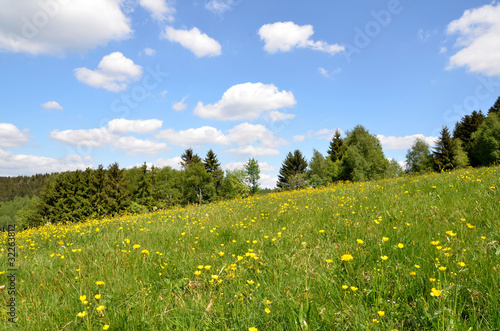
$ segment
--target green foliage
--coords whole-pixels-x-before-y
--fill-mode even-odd
[[[211,174],[207,172],[204,165],[200,162],[192,162],[189,166],[185,171],[185,183],[184,196],[187,203],[200,203],[198,204],[212,200],[215,196],[216,192]]]
[[[433,155],[433,168],[439,172],[444,171],[448,171],[455,168],[454,161],[456,157],[455,153],[456,149],[454,145],[454,142],[446,125],[441,131],[438,139],[434,148]]]
[[[498,114],[500,111],[500,98],[499,96],[493,106],[489,109],[488,114],[489,115],[493,113],[494,113]]]
[[[250,188],[250,192],[252,195],[258,192],[259,190],[260,168],[258,162],[258,161],[253,158],[250,158],[246,164],[245,163],[244,168],[246,172],[246,178],[245,180],[247,184]]]
[[[309,163],[309,169],[307,172],[307,177],[308,181],[312,187],[321,187],[331,183],[332,177],[328,170],[327,162],[324,156],[318,151],[315,148],[313,151],[313,156]],[[329,159],[331,163],[331,158],[329,158]]]
[[[475,156],[480,162],[480,164],[486,166],[491,164],[500,162],[500,122],[499,113],[491,112],[478,130],[473,135],[474,142]]]
[[[12,200],[16,197],[22,197],[27,196],[31,197],[39,195],[40,192],[47,181],[51,176],[54,176],[54,174],[35,174],[37,175],[29,176],[5,177],[0,177],[0,202],[7,202]]]
[[[461,140],[457,138],[458,139],[454,139],[454,154],[453,163],[455,168],[458,169],[464,168],[468,166],[469,164],[469,160],[467,155],[463,148],[463,144]]]
[[[224,173],[220,167],[220,163],[215,153],[214,153],[211,148],[207,153],[204,163],[206,171],[211,174],[216,194],[218,193],[223,179]]]
[[[370,134],[363,126],[358,125],[351,131],[347,132],[346,143],[347,149],[342,161],[341,180],[360,181],[383,178],[389,165],[389,161],[384,156],[380,142],[375,136]]]
[[[485,118],[481,111],[473,111],[471,115],[466,115],[462,118],[460,122],[456,123],[455,128],[453,132],[453,139],[460,139],[463,143],[462,147],[470,161],[471,166],[478,166],[480,161],[476,159],[474,155],[474,142],[472,138],[473,133],[477,131],[483,122]]]
[[[393,159],[392,158],[389,162],[384,178],[395,178],[400,176],[403,175],[404,171],[403,167],[395,160]]]
[[[248,174],[247,171],[241,169],[231,170],[227,170],[224,178],[221,190],[221,195],[226,199],[232,199],[240,197],[243,198],[247,197],[251,193],[251,189],[246,183]]]
[[[306,185],[306,170],[308,165],[306,160],[302,154],[299,150],[295,150],[293,154],[289,152],[280,169],[278,177],[277,187],[283,190],[299,189]]]
[[[429,146],[423,139],[417,138],[411,148],[407,151],[406,158],[406,171],[409,173],[420,173],[427,172],[432,170],[432,155]]]
[[[347,147],[344,142],[344,139],[341,138],[341,135],[340,130],[337,129],[332,140],[329,145],[329,149],[328,149],[327,153],[332,162],[341,161],[346,152],[347,148]]]
[[[202,163],[201,159],[198,155],[193,152],[192,148],[190,148],[185,150],[185,152],[181,155],[181,159],[182,161],[180,163],[184,170],[188,169],[193,163]]]

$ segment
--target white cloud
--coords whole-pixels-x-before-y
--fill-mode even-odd
[[[121,6],[124,0],[77,0],[67,1],[59,0],[49,1],[27,0],[18,1],[0,0],[0,50],[11,52],[25,52],[31,54],[63,54],[69,51],[81,52],[101,45],[105,45],[110,41],[117,41],[129,38],[132,34],[130,19],[125,16]]]
[[[181,111],[185,109],[188,106],[185,103],[187,96],[186,96],[182,98],[183,99],[177,102],[172,105],[173,110],[177,111]]]
[[[63,110],[63,108],[58,102],[54,101],[49,101],[43,104],[42,105],[43,108],[51,110],[52,109]]]
[[[67,130],[61,131],[57,130],[53,130],[50,134],[50,138],[61,142],[67,144],[75,146],[99,147],[103,147],[113,142],[117,137],[108,131],[107,128],[97,128],[93,129]]]
[[[77,68],[74,70],[76,78],[81,82],[96,88],[102,88],[114,92],[118,92],[126,89],[129,82],[140,79],[142,75],[142,67],[135,64],[132,60],[127,58],[120,52],[114,52],[103,57],[96,70],[91,70],[87,68]]]
[[[321,75],[327,78],[329,77],[329,75],[328,71],[321,67],[319,67],[318,70]]]
[[[259,30],[259,34],[261,38],[265,43],[264,49],[269,53],[273,54],[279,51],[286,52],[290,51],[294,48],[310,48],[314,50],[325,52],[333,55],[344,50],[345,48],[337,44],[331,45],[323,41],[313,41],[310,37],[314,34],[313,25],[306,25],[300,26],[292,22],[275,22],[277,23],[263,25]]]
[[[431,35],[432,34],[428,31],[424,31],[423,29],[419,29],[418,34],[417,32],[417,37],[419,40],[424,42],[428,40],[428,39]]]
[[[156,50],[155,50],[151,48],[145,48],[141,53],[138,54],[142,55],[140,54],[144,54],[148,56],[154,56],[156,54]]]
[[[295,105],[296,101],[292,92],[284,91],[279,91],[277,87],[272,84],[258,83],[250,83],[238,84],[231,87],[225,92],[220,100],[214,104],[209,104],[205,105],[200,101],[193,112],[200,117],[221,120],[241,120],[245,119],[252,120],[258,118],[263,111],[274,110]]]
[[[148,10],[151,14],[154,20],[161,22],[167,21],[170,22],[174,21],[174,15],[176,11],[172,6],[169,6],[165,0],[140,0],[139,2],[141,6]]]
[[[160,142],[153,141],[148,139],[146,140],[139,139],[132,136],[127,136],[125,137],[121,137],[112,144],[115,149],[126,150],[128,155],[136,155],[141,154],[156,155],[161,152],[165,152],[169,150],[167,144]]]
[[[336,130],[340,130],[338,129],[328,129],[324,128],[317,131],[309,130],[307,134],[307,137],[314,137],[321,140],[332,140]]]
[[[439,52],[439,54],[443,54],[447,52],[447,48],[445,47],[440,47]]]
[[[244,145],[246,146],[242,146],[235,148],[230,149],[225,152],[254,156],[278,155],[280,154],[279,150],[271,148],[259,147],[258,147],[251,145]]]
[[[206,2],[205,8],[211,11],[216,14],[222,14],[227,11],[232,9],[233,8],[234,0],[210,0],[207,4]]]
[[[180,162],[182,161],[181,157],[175,157],[171,159],[160,158],[153,162],[146,162],[147,167],[150,168],[154,165],[156,167],[161,168],[166,167],[170,167],[174,169],[181,170],[182,166],[181,168]],[[139,163],[131,166],[128,166],[127,169],[129,169],[135,167],[140,167],[144,164],[143,163]]]
[[[248,162],[235,162],[231,163],[225,164],[221,166],[224,171],[227,170],[244,169],[244,165]],[[259,168],[261,172],[272,172],[277,171],[277,169],[266,162],[258,162]]]
[[[164,130],[157,134],[155,137],[163,139],[175,145],[186,147],[192,147],[201,146],[207,144],[217,144],[226,145],[231,144],[227,136],[225,136],[223,132],[213,127],[208,126],[204,126],[196,129],[192,128],[187,130],[174,131],[176,130],[170,129]]]
[[[108,128],[110,132],[115,133],[122,133],[133,132],[142,134],[147,133],[152,133],[162,127],[163,121],[157,119],[143,120],[129,120],[121,118],[122,119],[115,119],[111,120],[108,124]]]
[[[227,136],[230,141],[243,145],[250,144],[255,142],[259,142],[261,146],[274,148],[287,144],[287,141],[284,139],[276,137],[274,133],[261,124],[256,125],[248,123],[241,123],[232,129],[228,130],[228,134]]]
[[[425,136],[422,134],[415,134],[415,135],[400,137],[390,136],[378,135],[376,136],[380,141],[384,149],[409,149],[413,145],[417,138],[423,139],[429,146],[433,146],[438,138],[439,137]]]
[[[9,176],[30,175],[42,173],[46,173],[59,172],[71,170],[84,169],[91,166],[92,159],[88,156],[84,157],[77,155],[71,155],[57,159],[32,155],[16,154],[12,154],[11,152],[0,150],[0,176]]]
[[[489,76],[493,76],[500,75],[500,36],[500,3],[495,4],[491,4],[465,11],[462,17],[449,23],[447,30],[448,34],[458,34],[456,46],[461,48],[458,52],[451,57],[447,69],[452,69],[458,67],[466,67],[472,72],[480,73]]]
[[[265,188],[274,189],[278,180],[278,178],[277,176],[273,176],[266,174],[262,174],[261,173],[259,183],[260,181],[260,186],[261,188]]]
[[[176,42],[180,43],[183,47],[191,51],[198,57],[213,56],[217,56],[221,54],[221,45],[215,40],[211,38],[206,34],[199,31],[198,28],[194,27],[190,30],[177,30],[171,27],[166,27],[165,31],[159,36],[172,42]]]
[[[293,141],[296,142],[300,142],[305,140],[305,135],[297,135],[293,137]]]
[[[273,122],[296,118],[294,114],[290,114],[284,113],[277,111],[271,111],[269,114],[269,119]]]
[[[0,123],[0,148],[18,147],[28,142],[29,138],[29,130],[27,129],[21,131],[14,125],[10,123]]]

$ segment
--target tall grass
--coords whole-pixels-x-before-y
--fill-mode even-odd
[[[353,329],[358,330],[478,330],[500,330],[500,230],[499,167],[492,167],[371,182],[338,184],[325,188],[275,194],[149,214],[90,221],[78,224],[52,225],[17,233],[16,309],[17,323],[9,323],[6,305],[2,305],[0,326],[7,330],[119,330],[307,330]],[[7,239],[5,234],[0,255],[0,271],[8,270]],[[6,302],[10,297],[3,289],[0,302]]]

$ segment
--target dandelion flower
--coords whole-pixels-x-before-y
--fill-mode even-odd
[[[434,288],[431,289],[431,294],[429,295],[436,297],[440,296],[441,295],[441,291]]]
[[[361,239],[357,239],[357,243],[359,244],[363,244],[365,242]]]
[[[247,280],[247,283],[250,285],[254,284],[254,281],[252,280]]]
[[[388,259],[388,256],[384,255],[385,256],[381,256],[381,259],[385,261],[386,260]]]
[[[332,263],[334,261],[331,259],[326,259],[327,264],[328,263]]]
[[[197,276],[199,276],[201,273],[201,271],[199,270],[197,270],[193,273]]]
[[[471,223],[467,223],[467,227],[471,229],[477,227],[471,224]]]
[[[103,330],[108,330],[110,326],[108,325],[104,325],[103,328]]]
[[[95,300],[96,298],[97,300],[101,298],[101,294],[96,294],[95,296]]]
[[[447,268],[448,267],[440,266],[439,269],[441,271],[445,271]]]
[[[84,302],[86,299],[86,295],[82,295],[79,297],[80,301]]]
[[[435,282],[437,280],[434,278],[429,278],[430,283],[431,282]]]
[[[358,287],[352,286],[351,285],[350,289],[355,292],[356,291],[358,290]]]
[[[385,314],[385,312],[383,311],[378,311],[377,314],[381,317],[383,317]]]
[[[136,249],[140,248],[140,245],[138,244],[136,244],[132,246],[134,247],[132,248]]]
[[[223,257],[225,253],[221,251],[217,253],[219,254],[218,255],[222,257],[222,255]]]
[[[381,239],[385,242],[386,242],[390,239],[388,237],[384,237]]]
[[[458,262],[458,264],[459,266],[464,267],[465,265],[465,263],[463,262]]]
[[[144,255],[149,255],[149,251],[145,249],[140,252]]]
[[[341,256],[341,261],[349,261],[353,260],[353,256],[349,254],[345,254]]]
[[[99,311],[100,312],[104,310],[105,306],[103,305],[99,305],[101,306],[96,307],[96,311]]]
[[[380,323],[379,322],[379,320],[374,318],[373,320],[372,318],[372,322],[376,324]]]
[[[250,326],[249,331],[257,331],[259,330],[255,327],[251,327]]]
[[[350,287],[346,285],[342,285],[342,287],[345,291],[346,290]]]
[[[265,311],[268,315],[270,313],[270,309],[267,307],[266,306]]]
[[[87,315],[87,312],[85,311],[81,312],[80,312],[76,315],[81,318],[82,318]]]
[[[106,284],[103,282],[105,281],[96,281],[96,283],[95,284],[99,286]]]
[[[398,245],[398,248],[402,249],[404,246],[404,244],[402,243],[398,243],[397,247]]]

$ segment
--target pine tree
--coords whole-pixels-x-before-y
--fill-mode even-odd
[[[444,126],[440,133],[440,137],[438,139],[434,148],[433,155],[433,166],[435,170],[440,172],[450,170],[454,168],[455,150],[454,142],[452,138],[448,128]]]
[[[88,193],[91,206],[91,211],[94,216],[98,218],[105,216],[108,213],[107,208],[107,199],[105,189],[106,175],[106,171],[101,163],[95,171],[94,169],[90,182],[89,189]]]
[[[136,190],[133,193],[135,202],[141,205],[146,207],[151,208],[153,204],[152,192],[152,188],[150,175],[147,168],[147,164],[144,162],[140,169],[138,181]]]
[[[248,185],[250,188],[250,192],[252,195],[258,192],[259,190],[260,168],[258,162],[254,158],[250,158],[246,164],[245,163],[244,167],[246,174],[246,181]]]
[[[184,153],[181,156],[182,161],[180,163],[184,170],[188,168],[189,168],[190,165],[194,163],[201,163],[201,159],[198,155],[193,152],[192,148],[188,148],[190,149],[186,149]]]
[[[109,165],[106,173],[106,180],[104,188],[105,193],[107,200],[107,213],[112,215],[124,210],[129,206],[129,194],[126,180],[124,176],[124,170],[119,168],[118,163],[114,163]]]
[[[206,171],[212,176],[212,178],[216,192],[217,195],[219,192],[220,187],[222,183],[224,173],[221,169],[219,160],[218,160],[217,156],[213,151],[211,148],[207,153],[203,163],[204,163]]]
[[[298,189],[305,186],[306,170],[308,165],[306,160],[302,154],[299,150],[295,150],[293,154],[289,152],[283,163],[279,173],[278,178],[277,187],[283,190]]]
[[[499,96],[493,106],[489,109],[488,114],[488,115],[492,113],[497,113],[497,115],[500,111],[500,98]]]
[[[327,153],[331,160],[334,162],[342,160],[343,157],[346,151],[346,146],[344,143],[344,139],[341,138],[341,135],[340,130],[336,129],[334,136],[331,141]]]

